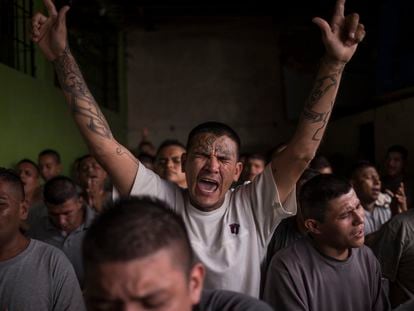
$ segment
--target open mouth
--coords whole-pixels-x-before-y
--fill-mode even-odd
[[[360,229],[354,233],[354,237],[358,239],[362,238],[362,236],[363,238],[365,234],[364,232],[364,228],[362,228]]]
[[[200,178],[197,183],[197,185],[198,189],[205,193],[211,193],[215,192],[218,188],[219,187],[219,183],[217,181],[207,178]]]

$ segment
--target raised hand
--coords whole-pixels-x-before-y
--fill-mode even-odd
[[[322,33],[322,38],[326,51],[325,57],[329,57],[329,60],[343,63],[347,63],[352,57],[355,52],[359,42],[363,40],[365,33],[364,25],[359,22],[359,15],[355,13],[350,15],[344,16],[344,10],[345,0],[338,0],[336,4],[335,10],[330,24],[320,17],[316,17],[312,20],[320,29]]]
[[[66,14],[69,9],[69,6],[64,6],[58,13],[55,6],[51,0],[44,0],[44,3],[47,9],[49,17],[47,17],[39,12],[34,15],[32,19],[32,40],[37,43],[44,54],[49,61],[52,61],[62,54],[67,46]]]
[[[395,215],[407,211],[407,202],[404,188],[404,184],[401,182],[399,187],[395,193],[391,192],[390,190],[386,190],[386,193],[389,194],[392,198],[391,205],[390,207],[393,215]]]

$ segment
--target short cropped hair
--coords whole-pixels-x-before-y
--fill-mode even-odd
[[[324,168],[331,167],[331,165],[329,161],[325,156],[321,155],[316,155],[311,161],[309,165],[309,168],[316,170],[319,170]]]
[[[229,126],[223,123],[210,121],[211,122],[206,122],[199,125],[192,129],[188,136],[187,143],[187,150],[189,150],[193,143],[194,138],[199,134],[210,133],[218,137],[223,136],[227,136],[236,143],[237,149],[237,157],[239,157],[239,153],[241,146],[241,141],[237,133]]]
[[[366,160],[362,160],[357,162],[352,166],[352,167],[350,171],[351,173],[350,178],[351,176],[351,179],[355,178],[358,173],[362,170],[366,168],[372,168],[370,167],[376,168],[374,164]]]
[[[50,149],[45,149],[39,153],[38,158],[42,157],[40,156],[50,155],[54,157],[57,163],[61,163],[61,159],[60,155],[56,150]]]
[[[184,150],[186,150],[186,147],[180,141],[173,139],[167,139],[162,142],[158,148],[156,153],[156,157],[158,157],[160,152],[165,148],[171,146],[177,146],[183,149]]]
[[[322,174],[312,178],[302,186],[299,198],[301,209],[304,219],[314,219],[322,223],[324,222],[326,210],[329,202],[330,201],[348,193],[352,188],[351,184],[346,179],[330,174]]]
[[[194,257],[186,228],[182,219],[163,202],[157,199],[145,196],[125,198],[117,201],[95,219],[85,236],[83,246],[83,257],[86,268],[99,264],[118,261],[123,262],[143,258],[153,254],[160,250],[167,249],[174,249],[178,255],[172,255],[189,275],[194,262]]]
[[[56,176],[45,183],[44,188],[44,202],[54,205],[59,205],[64,203],[69,200],[74,198],[76,199],[80,197],[80,189],[74,181],[68,177],[64,176]]]
[[[18,174],[13,170],[1,167],[0,168],[0,180],[6,182],[12,186],[13,190],[15,190],[17,195],[21,197],[23,201],[25,197],[24,190],[24,186]]]
[[[387,154],[392,153],[390,152],[395,152],[400,153],[404,161],[406,161],[408,157],[408,151],[404,146],[400,145],[391,145],[387,150]]]
[[[38,165],[33,161],[29,159],[25,158],[21,160],[17,163],[17,166],[21,165],[19,164],[27,163],[31,164],[35,169],[38,175],[39,173],[40,175],[40,171]]]
[[[261,160],[262,161],[266,164],[267,159],[266,158],[263,154],[259,153],[254,153],[247,155],[247,160],[253,159],[257,160]]]

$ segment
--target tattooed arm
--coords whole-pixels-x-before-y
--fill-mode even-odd
[[[320,18],[314,18],[313,21],[321,30],[326,52],[321,62],[314,86],[304,108],[297,128],[293,137],[285,149],[279,154],[272,159],[272,165],[273,175],[278,188],[281,201],[284,202],[287,197],[294,187],[297,181],[312,159],[316,152],[325,131],[334,104],[338,89],[344,66],[352,57],[356,50],[358,43],[362,40],[365,35],[364,26],[359,23],[359,17],[356,13],[344,17],[344,6],[345,0],[337,0],[335,11],[330,25],[324,20]]]
[[[65,6],[58,13],[51,0],[43,0],[49,15],[48,17],[38,13],[32,18],[32,25],[33,41],[37,43],[44,54],[53,64],[55,69],[66,100],[71,110],[73,117],[88,145],[91,152],[110,175],[113,182],[121,195],[128,195],[132,187],[138,168],[139,162],[126,148],[118,143],[114,138],[107,122],[98,105],[89,90],[84,80],[80,70],[73,56],[70,51],[67,41],[66,16],[69,7]]]

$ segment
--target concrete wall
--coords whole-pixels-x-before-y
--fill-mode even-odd
[[[141,128],[148,127],[151,140],[158,145],[164,138],[177,138],[184,143],[191,128],[200,123],[209,120],[216,120],[228,123],[240,134],[245,149],[252,150],[275,145],[289,137],[296,122],[287,122],[283,101],[279,52],[277,48],[277,36],[269,18],[199,18],[198,20],[182,19],[178,22],[170,21],[157,25],[158,29],[154,31],[135,30],[129,33],[127,40],[128,70],[128,143],[131,148],[136,147],[141,137]]]
[[[414,130],[412,117],[414,114],[414,98],[409,98],[392,103],[332,122],[328,128],[327,134],[321,148],[324,153],[329,154],[338,152],[343,154],[348,160],[353,160],[358,153],[359,135],[359,126],[365,123],[373,122],[374,126],[375,161],[379,164],[383,161],[387,149],[390,145],[397,144],[403,144],[409,151],[409,158],[408,163],[412,163],[408,168],[410,173],[414,174],[414,139]]]

